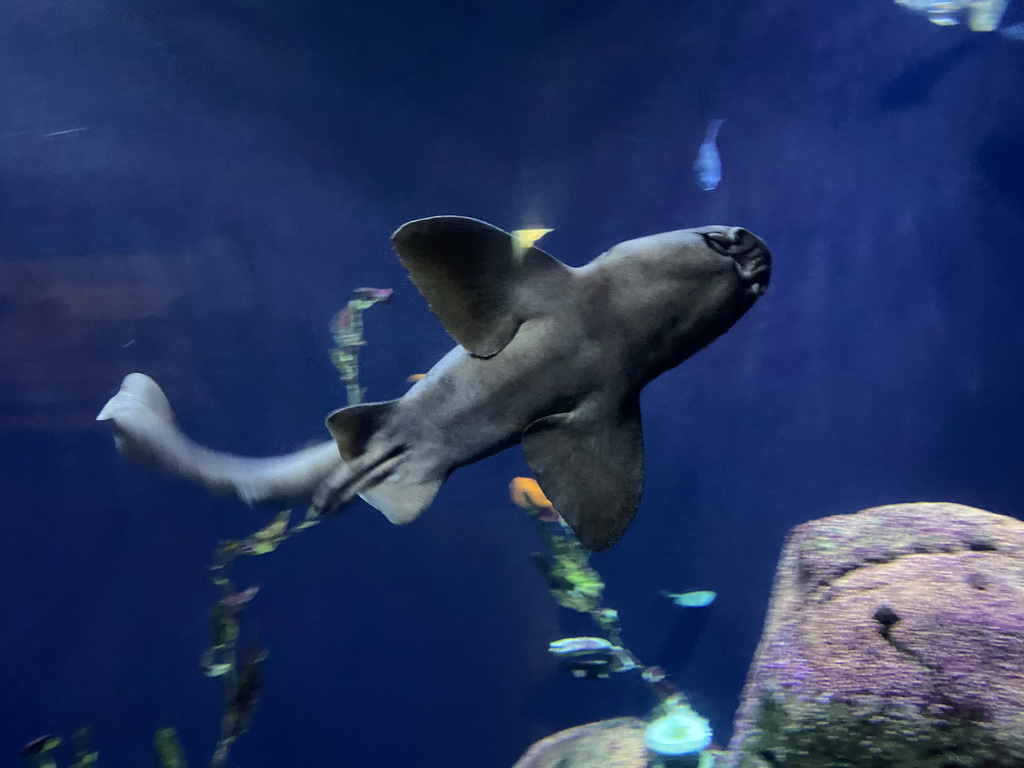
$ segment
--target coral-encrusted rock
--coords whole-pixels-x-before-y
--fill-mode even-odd
[[[765,629],[747,680],[726,765],[742,768],[945,768],[1021,768],[1024,764],[1024,522],[952,503],[916,503],[881,507],[805,523],[791,531],[778,568]]]
[[[512,768],[643,768],[647,765],[644,735],[647,722],[638,718],[625,717],[588,724],[559,732],[533,744]]]

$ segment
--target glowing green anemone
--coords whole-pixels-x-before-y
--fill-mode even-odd
[[[707,720],[699,716],[689,706],[681,705],[672,708],[669,712],[650,723],[645,732],[645,743],[648,749],[657,754],[667,756],[677,756],[697,753],[707,748],[712,743],[712,732]]]

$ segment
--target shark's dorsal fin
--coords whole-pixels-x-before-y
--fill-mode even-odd
[[[586,404],[570,412],[545,417],[531,424],[523,434],[522,445],[527,462],[554,508],[572,528],[583,546],[592,551],[601,551],[615,544],[631,523],[640,501],[643,483],[643,449],[639,402],[634,394],[614,407],[604,408]]]
[[[536,247],[519,248],[511,234],[477,219],[455,216],[438,216],[412,221],[402,226],[392,235],[392,242],[403,265],[409,270],[411,278],[451,337],[473,355],[486,358],[497,354],[511,341],[527,313],[525,306],[532,283],[538,283],[553,272],[569,272],[565,265]]]
[[[414,520],[431,504],[442,484],[443,478],[425,476],[415,470],[423,468],[413,465],[404,467],[401,472],[384,474],[376,484],[366,490],[360,491],[358,495],[383,514],[393,524],[403,524]],[[337,410],[327,417],[327,426],[337,445],[342,458],[356,471],[373,471],[362,466],[361,458],[375,434],[387,423],[397,405],[397,400],[383,402],[360,404]]]
[[[327,416],[326,423],[328,430],[337,443],[341,456],[345,461],[352,462],[364,452],[371,437],[377,432],[394,410],[397,401],[390,401],[359,404],[338,409]]]

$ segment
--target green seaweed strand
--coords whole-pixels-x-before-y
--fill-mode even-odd
[[[590,553],[583,548],[572,529],[555,511],[553,507],[540,507],[528,501],[524,507],[534,522],[550,553],[548,557],[538,559],[546,578],[551,595],[560,606],[589,615],[599,627],[599,634],[617,648],[611,672],[642,670],[645,680],[661,704],[686,704],[687,700],[684,694],[661,674],[652,674],[655,668],[646,666],[622,641],[622,631],[618,611],[603,604],[602,598],[605,585],[600,575],[589,562]]]
[[[221,541],[210,569],[212,582],[221,596],[210,612],[212,639],[210,647],[202,654],[200,665],[206,676],[222,678],[224,687],[224,705],[219,738],[210,762],[211,768],[225,768],[233,743],[248,730],[259,698],[260,688],[260,664],[267,658],[268,652],[262,649],[251,650],[240,664],[236,647],[240,633],[241,615],[244,608],[258,592],[257,586],[238,592],[229,576],[230,565],[236,557],[243,555],[263,555],[274,551],[287,539],[320,523],[322,519],[309,510],[304,520],[290,526],[291,510],[283,510],[269,524],[244,539]],[[362,402],[363,391],[359,384],[359,349],[365,345],[362,313],[375,304],[389,300],[391,289],[356,288],[354,297],[336,317],[331,329],[335,345],[328,353],[346,387],[348,406]],[[162,768],[187,768],[186,756],[174,727],[164,727],[155,732],[154,743]],[[59,768],[52,751],[61,745],[60,736],[42,736],[23,748],[23,755],[37,768]],[[89,730],[83,727],[76,735],[76,758],[69,768],[96,768],[99,754],[89,748]]]
[[[224,686],[224,706],[219,737],[209,768],[225,768],[233,743],[247,731],[259,699],[260,687],[259,665],[267,658],[268,651],[259,649],[252,651],[244,662],[239,664],[236,646],[239,635],[242,610],[259,590],[255,586],[239,592],[230,580],[229,567],[236,557],[243,555],[258,556],[275,551],[285,540],[320,523],[322,518],[309,510],[302,521],[290,526],[291,510],[284,510],[268,525],[243,540],[224,540],[218,548],[211,570],[211,580],[221,593],[221,598],[211,611],[212,644],[203,655],[201,665],[207,676],[222,678]],[[362,313],[373,305],[388,300],[391,289],[358,288],[345,308],[336,315],[331,328],[335,346],[328,352],[345,385],[348,406],[362,402],[363,391],[359,383],[359,351],[365,344]]]
[[[330,359],[339,373],[341,381],[346,386],[347,398],[349,406],[361,403],[364,393],[359,384],[359,349],[366,344],[363,333],[363,312],[379,302],[387,301],[391,294],[390,289],[380,289],[360,288],[355,291],[355,297],[348,302],[347,306],[336,315],[332,325],[332,333],[334,345],[329,351]]]

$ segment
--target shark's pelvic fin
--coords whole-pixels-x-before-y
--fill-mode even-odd
[[[593,403],[585,404],[570,412],[544,417],[531,424],[523,434],[522,445],[526,461],[536,476],[540,486],[558,512],[574,530],[582,545],[592,551],[602,551],[616,543],[631,523],[640,501],[643,483],[643,443],[638,396],[632,395],[616,407],[602,408]]]
[[[351,471],[337,474],[324,485],[347,489],[335,497],[343,502],[356,493],[366,502],[381,512],[392,524],[402,524],[413,521],[431,504],[443,482],[444,477],[429,477],[424,475],[421,467],[408,460],[402,446],[397,446],[382,456],[375,456],[370,449],[371,439],[386,423],[397,405],[397,400],[357,405],[335,411],[327,418],[327,427],[337,444],[339,452]],[[320,490],[326,494],[331,492],[327,486]]]
[[[495,355],[509,343],[526,316],[531,284],[553,271],[569,273],[566,266],[536,247],[518,248],[512,234],[477,219],[454,216],[439,216],[412,221],[399,228],[391,237],[400,261],[409,270],[411,278],[451,337],[474,356],[485,358]]]

